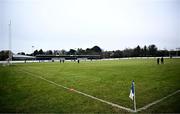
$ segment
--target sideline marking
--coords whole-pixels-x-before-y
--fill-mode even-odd
[[[50,83],[63,88],[69,90],[73,91],[80,94],[85,96],[96,100],[107,104],[112,106],[115,107],[126,110],[127,111],[131,112],[135,112],[135,111],[129,108],[121,106],[117,104],[104,100],[93,96],[80,91],[73,89],[67,87],[56,83],[47,79],[42,77],[43,76],[37,76],[37,75],[30,72],[28,72],[24,70],[22,71],[21,69],[20,71],[25,73],[30,74],[30,75],[43,80]]]
[[[145,106],[138,109],[137,108],[137,112],[144,110],[145,110],[150,107],[168,98],[180,92],[180,90],[178,90],[160,99],[146,105]]]
[[[137,109],[136,111],[126,107],[121,106],[117,104],[104,100],[93,96],[82,92],[68,87],[64,86],[60,84],[58,84],[52,81],[42,77],[43,76],[37,76],[37,75],[27,71],[23,70],[24,71],[20,70],[18,70],[25,73],[30,74],[30,75],[43,80],[50,83],[63,88],[68,90],[73,91],[80,94],[85,96],[96,100],[107,104],[112,106],[115,107],[126,110],[126,111],[133,112],[138,112],[144,110],[145,110],[150,107],[170,97],[180,92],[180,90],[178,90],[160,99],[148,104],[143,107]]]

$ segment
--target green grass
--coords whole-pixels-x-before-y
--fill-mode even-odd
[[[72,62],[65,62],[64,64],[56,63],[34,63],[18,64],[14,64],[9,67],[4,67],[0,66],[0,112],[65,112],[69,113],[74,112],[78,113],[91,112],[127,112],[124,110],[118,109],[111,106],[73,92],[59,87],[42,80],[24,72],[25,71],[29,72],[35,75],[40,76],[57,83],[83,92],[91,95],[129,108],[133,108],[132,100],[129,97],[130,88],[132,80],[135,80],[136,88],[136,94],[137,108],[143,107],[147,104],[159,99],[175,91],[180,89],[180,59],[165,59],[165,64],[161,65],[156,65],[156,60],[152,59],[141,60],[135,59],[130,60],[102,61],[96,61],[80,62],[80,64]],[[177,94],[168,99],[145,110],[142,112],[180,112],[180,94]]]

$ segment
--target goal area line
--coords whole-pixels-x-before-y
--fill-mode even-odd
[[[114,107],[125,110],[129,112],[139,112],[143,110],[145,110],[150,107],[162,101],[163,101],[168,98],[180,92],[180,90],[178,90],[160,99],[146,105],[142,107],[137,109],[136,111],[132,109],[116,104],[102,99],[96,97],[83,92],[75,89],[70,88],[54,82],[45,78],[44,78],[41,76],[36,76],[38,75],[25,70],[18,70],[22,72],[23,72],[32,76],[40,79],[52,84],[65,89],[68,90],[69,90],[82,95],[90,98],[101,102],[112,106],[113,107]]]

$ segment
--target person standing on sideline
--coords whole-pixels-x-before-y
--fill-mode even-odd
[[[160,58],[157,58],[157,64],[159,64],[159,62]]]
[[[161,64],[164,64],[164,59],[165,58],[161,57]]]

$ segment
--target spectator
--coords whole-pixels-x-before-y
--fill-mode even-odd
[[[157,64],[159,64],[159,62],[160,58],[157,58]]]

